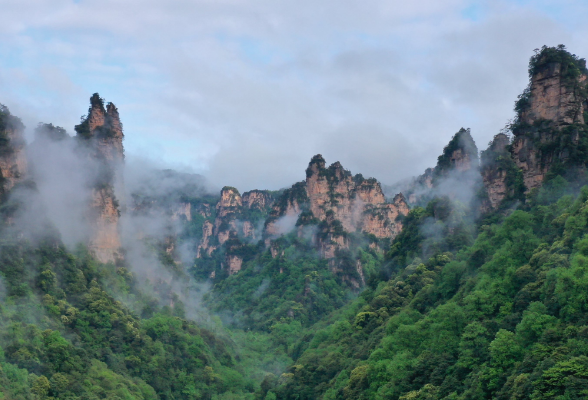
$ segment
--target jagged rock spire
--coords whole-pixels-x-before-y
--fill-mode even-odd
[[[87,144],[90,154],[97,162],[97,180],[92,190],[89,217],[92,229],[88,246],[101,262],[112,262],[121,256],[120,250],[119,220],[120,214],[119,203],[115,194],[115,185],[122,186],[121,170],[124,159],[123,134],[122,125],[117,108],[113,103],[108,103],[106,107],[102,98],[96,92],[90,99],[90,106],[87,117],[83,119],[81,123],[75,127],[78,139]]]
[[[511,128],[515,137],[512,146],[513,159],[522,171],[527,192],[541,185],[548,171],[557,166],[560,170],[568,173],[578,168],[584,169],[588,162],[583,145],[588,138],[588,132],[584,119],[584,112],[588,95],[588,73],[585,60],[567,52],[564,45],[556,47],[544,47],[531,58],[529,66],[529,86],[519,97],[515,105],[517,116]]]
[[[77,137],[84,140],[93,140],[93,146],[96,151],[95,155],[100,158],[108,162],[122,163],[124,159],[124,148],[122,142],[124,137],[122,124],[119,115],[117,107],[112,103],[108,103],[105,109],[104,100],[96,92],[90,99],[91,104],[87,115],[80,124],[75,127],[77,133]]]
[[[478,167],[479,162],[478,155],[478,149],[471,135],[470,129],[461,128],[453,137],[444,149],[442,154],[438,157],[438,162],[433,174],[437,177],[441,177],[446,175],[452,171],[465,172]]]

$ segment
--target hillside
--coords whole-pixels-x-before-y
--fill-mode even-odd
[[[117,107],[94,94],[74,136],[51,124],[38,124],[33,143],[25,144],[23,123],[5,107],[0,108],[1,229],[0,234],[0,398],[11,399],[470,399],[579,399],[588,397],[588,156],[588,72],[585,61],[559,47],[538,49],[529,64],[529,85],[515,102],[515,118],[480,152],[468,129],[459,129],[440,153],[436,164],[411,181],[398,184],[387,198],[379,181],[345,169],[338,161],[328,165],[320,154],[313,156],[299,182],[279,191],[255,190],[242,193],[235,187],[214,188],[201,176],[129,164],[125,158],[123,125]]]

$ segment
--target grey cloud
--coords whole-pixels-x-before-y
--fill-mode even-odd
[[[29,0],[2,4],[6,23],[0,29],[1,48],[14,59],[0,61],[0,100],[25,119],[27,125],[35,124],[33,116],[70,128],[86,109],[86,97],[95,90],[117,103],[125,126],[127,153],[159,157],[160,161],[206,173],[218,186],[233,185],[242,191],[254,188],[278,189],[302,178],[310,156],[320,152],[355,172],[373,176],[387,184],[420,173],[426,166],[433,166],[444,145],[461,126],[469,127],[481,149],[513,115],[512,104],[526,84],[526,65],[534,47],[564,43],[581,55],[588,42],[585,28],[577,17],[587,7],[580,1],[567,2],[556,16],[545,12],[550,2],[525,3],[424,0],[417,2],[385,1],[269,1],[139,1],[89,0],[76,3],[69,1]],[[474,4],[483,7],[480,19],[473,22],[463,11]]]

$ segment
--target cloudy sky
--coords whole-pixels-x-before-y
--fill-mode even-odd
[[[244,190],[255,188],[277,189],[303,179],[306,166],[313,154],[322,153],[328,163],[338,160],[348,169],[390,183],[417,174],[434,164],[443,147],[460,127],[470,127],[479,148],[485,148],[489,140],[511,119],[514,100],[527,84],[527,61],[537,46],[564,44],[580,57],[588,56],[588,2],[583,0],[493,1],[449,0],[290,0],[0,0],[0,101],[32,128],[41,120],[65,127],[69,132],[87,110],[90,95],[96,92],[119,107],[126,134],[125,143],[128,159],[147,158],[175,168],[202,173],[218,185],[232,185]]]

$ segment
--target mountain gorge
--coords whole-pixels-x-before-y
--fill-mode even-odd
[[[588,397],[588,304],[584,296],[588,274],[588,124],[587,63],[562,47],[542,47],[529,61],[529,85],[514,103],[515,118],[480,152],[469,129],[460,128],[441,151],[435,166],[385,192],[380,181],[349,172],[338,161],[328,165],[320,153],[311,158],[302,180],[278,191],[257,189],[242,193],[235,187],[216,189],[201,176],[134,164],[125,160],[123,126],[117,107],[94,94],[74,136],[51,124],[39,124],[30,145],[24,139],[24,124],[5,107],[0,108],[0,169],[2,189],[0,255],[0,397],[8,399],[459,399],[578,399]]]

